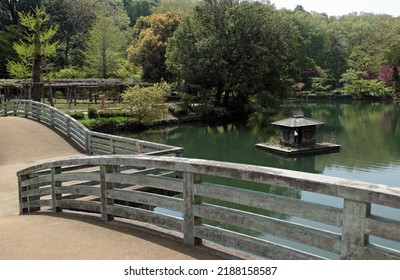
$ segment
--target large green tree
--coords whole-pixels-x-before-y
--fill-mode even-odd
[[[173,35],[180,22],[180,16],[175,11],[172,11],[160,14],[156,14],[146,17],[141,17],[137,22],[134,29],[137,36],[135,43],[127,48],[129,59],[133,64],[142,66],[143,71],[143,78],[145,81],[156,82],[170,78],[170,74],[167,70],[165,62],[165,57],[168,41]]]
[[[19,23],[19,12],[27,12],[32,8],[41,6],[41,0],[0,0],[0,9],[2,13],[7,14],[11,21],[13,25],[18,25]]]
[[[151,11],[153,7],[157,5],[157,1],[153,0],[123,0],[123,3],[126,10],[130,19],[130,26],[134,26],[135,25],[138,18],[142,16],[148,16],[152,13]]]
[[[125,34],[121,28],[116,22],[116,18],[104,11],[98,14],[96,21],[90,32],[87,44],[87,50],[85,53],[85,69],[89,77],[98,78],[109,78],[114,76],[119,67],[119,63],[123,60],[124,55],[124,51],[127,45],[126,40],[127,40]]]
[[[167,64],[169,69],[181,79],[187,82],[201,85],[206,88],[215,88],[216,92],[215,98],[218,103],[223,102],[227,107],[231,99],[242,106],[249,102],[252,96],[257,96],[259,104],[268,106],[284,96],[292,84],[293,80],[299,42],[299,34],[292,24],[271,5],[257,2],[226,0],[217,0],[204,3],[196,7],[192,16],[185,19],[176,31],[167,49]]]
[[[22,38],[19,42],[14,44],[14,49],[19,57],[19,61],[9,61],[7,65],[8,70],[11,75],[17,78],[26,78],[30,75],[28,74],[31,70],[32,87],[31,96],[32,100],[40,101],[42,94],[42,68],[46,58],[55,54],[58,46],[58,42],[51,42],[58,29],[58,26],[48,26],[49,18],[44,8],[39,8],[38,7],[27,13],[19,12],[20,24],[26,28],[26,32],[22,34]]]
[[[93,25],[96,18],[96,0],[71,0],[67,1],[63,0],[43,0],[44,4],[53,24],[59,25],[59,31],[56,35],[56,39],[61,43],[55,59],[56,68],[61,69],[71,67],[77,67],[81,68],[84,64],[84,58],[83,53],[87,40],[89,31]]]

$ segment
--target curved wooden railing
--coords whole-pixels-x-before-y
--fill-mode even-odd
[[[183,148],[166,145],[128,138],[101,133],[91,131],[70,116],[55,108],[42,103],[28,100],[13,100],[0,105],[0,116],[19,116],[19,115],[39,121],[48,125],[70,139],[84,151],[89,154],[101,155],[108,154],[130,154],[145,153],[155,155],[176,155],[181,156],[183,152]]]
[[[116,217],[131,219],[153,224],[182,232],[184,244],[197,245],[204,239],[265,258],[280,259],[324,259],[324,251],[343,259],[400,259],[400,220],[371,214],[371,205],[385,206],[394,211],[400,211],[400,189],[386,186],[353,181],[320,175],[240,164],[174,157],[132,156],[110,156],[97,156],[55,161],[35,166],[18,172],[20,205],[20,214],[46,209],[56,212],[69,209],[100,213],[103,220],[110,220]],[[340,200],[339,207],[304,201],[299,196],[305,193],[323,196]],[[396,245],[391,248],[383,247],[370,242],[370,236],[378,237]],[[169,215],[164,209],[175,211],[176,215]],[[294,223],[296,218],[310,223]],[[304,249],[286,244],[300,244]],[[268,236],[282,240],[272,242]]]

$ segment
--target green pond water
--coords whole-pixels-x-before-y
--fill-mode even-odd
[[[177,146],[184,147],[184,157],[215,160],[249,164],[294,170],[387,185],[400,188],[400,103],[394,102],[362,102],[314,101],[310,102],[288,101],[280,108],[279,112],[254,114],[249,118],[230,123],[216,124],[190,124],[147,131],[137,134],[124,134],[124,136]],[[270,123],[299,113],[325,123],[317,128],[317,140],[333,142],[342,146],[342,152],[296,158],[286,158],[256,149],[255,144],[277,138],[278,128]],[[306,192],[290,191],[283,195],[300,198],[304,200],[342,207],[343,200]],[[373,205],[372,210],[373,214],[383,215],[400,220],[400,212],[384,207]],[[371,237],[371,241],[394,248],[400,249],[400,244]],[[279,217],[296,222],[313,225],[309,222],[290,217]],[[272,237],[264,237],[275,242],[280,240]],[[329,258],[336,258],[332,254],[322,254]],[[340,229],[325,227],[330,230],[340,231]],[[281,195],[284,190],[275,190]],[[252,187],[257,189],[257,184]],[[299,249],[304,249],[300,244]]]

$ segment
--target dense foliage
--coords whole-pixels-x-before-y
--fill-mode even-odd
[[[292,24],[285,18],[275,11],[273,7],[256,2],[244,2],[240,4],[235,0],[221,0],[214,3],[206,3],[195,8],[192,16],[185,19],[180,25],[168,47],[167,56],[167,64],[171,70],[177,77],[190,83],[201,84],[209,88],[216,88],[216,102],[220,103],[223,94],[223,104],[228,107],[232,101],[241,106],[248,103],[251,96],[257,95],[257,103],[263,105],[271,105],[275,99],[281,98],[288,92],[287,88],[291,86],[294,82],[295,65],[299,43],[299,34]]]
[[[127,110],[131,116],[135,117],[139,123],[148,124],[152,123],[159,120],[163,119],[166,109],[164,102],[164,98],[166,94],[170,89],[167,83],[160,83],[153,86],[146,87],[136,86],[130,88],[125,91],[123,95],[124,105],[125,110]]]
[[[197,84],[208,91],[208,95],[221,104],[228,105],[261,104],[270,106],[283,97],[291,90],[300,90],[315,94],[348,93],[359,95],[371,94],[382,96],[399,92],[400,88],[399,66],[400,62],[400,18],[387,15],[378,15],[367,13],[353,13],[338,17],[307,11],[298,5],[294,10],[277,10],[269,1],[207,0],[79,0],[0,0],[0,78],[17,78],[24,68],[7,69],[6,64],[20,65],[22,53],[15,49],[16,44],[27,44],[26,31],[23,26],[23,15],[33,11],[38,7],[45,10],[46,28],[57,31],[48,41],[48,45],[58,42],[54,55],[45,53],[47,77],[68,78],[117,78],[132,82],[146,81],[159,82],[163,79],[173,82]],[[32,57],[26,61],[33,64]],[[35,78],[25,72],[29,79]]]

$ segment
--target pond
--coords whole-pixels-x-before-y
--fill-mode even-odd
[[[266,166],[327,175],[349,179],[387,185],[400,188],[400,104],[396,102],[326,101],[286,101],[278,112],[272,113],[259,113],[252,115],[249,119],[237,121],[233,123],[215,124],[192,124],[147,131],[137,134],[128,135],[129,137],[171,145],[183,147],[185,157],[215,160]],[[342,145],[342,152],[295,158],[286,158],[257,149],[254,145],[277,137],[278,129],[270,123],[289,117],[294,114],[303,114],[307,117],[321,121],[325,124],[317,127],[317,140],[332,142]],[[309,193],[303,192],[298,196],[304,200],[322,202],[329,205],[342,207],[343,201]],[[387,208],[374,205],[372,209],[373,214],[380,214],[384,213],[392,218],[400,220],[400,213]],[[386,244],[400,249],[399,244]],[[303,223],[296,218],[291,221]]]

